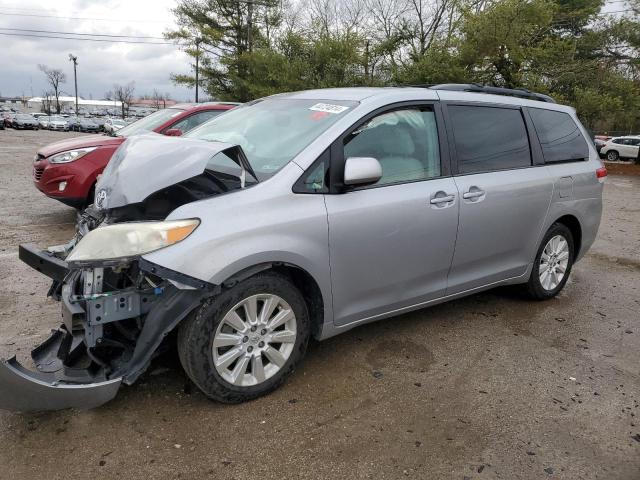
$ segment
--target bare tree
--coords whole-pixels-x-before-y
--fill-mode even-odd
[[[120,101],[121,105],[122,118],[124,119],[129,109],[135,88],[135,82],[132,81],[125,85],[114,84],[113,91],[115,100]]]
[[[411,46],[413,57],[418,58],[424,55],[431,46],[443,23],[445,23],[446,15],[452,0],[438,0],[434,1],[426,0],[409,0],[409,7],[410,13],[408,19],[409,28],[411,32]]]
[[[159,110],[160,108],[164,108],[164,105],[166,105],[166,100],[164,96],[156,89],[154,89],[152,94],[151,97],[152,102],[153,100],[153,105],[156,110]]]
[[[55,101],[55,105],[56,113],[59,114],[61,110],[61,106],[59,100],[60,92],[60,86],[66,82],[66,76],[62,70],[58,69],[49,69],[46,65],[40,64],[38,66],[39,70],[43,72],[47,78],[47,80],[52,88]]]
[[[42,103],[41,110],[42,112],[48,114],[46,115],[51,115],[52,102],[52,98],[53,96],[52,92],[46,91],[42,93]]]
[[[329,35],[337,25],[339,15],[337,2],[330,0],[309,0],[307,5],[309,18],[313,29],[317,32],[324,35]]]

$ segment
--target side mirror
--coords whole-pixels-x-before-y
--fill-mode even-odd
[[[382,176],[382,168],[378,160],[372,157],[350,157],[345,160],[344,175],[344,185],[359,185],[372,184],[378,181]]]
[[[166,130],[164,133],[164,135],[169,136],[182,136],[183,133],[182,130],[181,130],[177,128],[173,128]]]

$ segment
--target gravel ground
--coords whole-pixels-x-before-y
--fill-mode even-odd
[[[564,293],[551,302],[531,303],[510,289],[499,289],[366,326],[310,347],[307,359],[286,386],[265,398],[234,407],[212,403],[190,385],[173,356],[158,360],[136,386],[122,389],[115,401],[93,411],[19,415],[0,411],[0,478],[21,479],[277,478],[472,479],[640,479],[640,237],[640,177],[610,176],[605,189],[605,210],[599,237],[591,251],[575,268]],[[34,242],[44,246],[66,241],[73,233],[74,211],[40,194],[30,182],[31,161],[36,147],[76,133],[0,131],[0,357],[16,351],[21,359],[58,324],[59,305],[44,298],[49,282],[17,260],[17,243]]]

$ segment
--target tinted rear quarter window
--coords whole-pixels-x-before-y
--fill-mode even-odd
[[[450,105],[448,108],[453,128],[459,173],[466,173],[483,172],[531,166],[531,156],[526,126],[520,110],[516,109],[494,107]]]
[[[562,112],[533,108],[529,109],[530,114],[541,145],[545,163],[550,163],[583,160],[589,157],[589,151],[586,141],[580,129],[573,119],[569,114]]]

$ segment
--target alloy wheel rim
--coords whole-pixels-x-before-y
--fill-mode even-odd
[[[607,154],[608,160],[616,160],[616,154],[614,152],[610,152]]]
[[[548,291],[554,290],[562,281],[566,273],[569,260],[569,245],[566,239],[561,235],[556,235],[549,240],[544,248],[540,259],[539,270],[539,279],[543,288]]]
[[[297,335],[297,323],[295,315],[290,305],[279,296],[271,294],[258,294],[243,299],[228,311],[218,325],[212,343],[213,362],[217,372],[224,380],[233,385],[244,387],[260,384],[279,372],[292,354]]]

